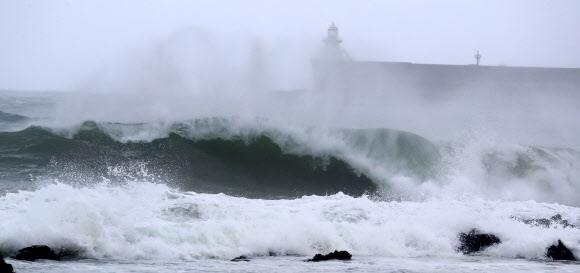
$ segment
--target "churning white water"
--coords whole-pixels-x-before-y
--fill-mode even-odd
[[[486,249],[483,255],[499,258],[543,259],[546,247],[560,239],[566,241],[572,249],[580,249],[580,233],[578,229],[557,225],[548,228],[522,223],[521,219],[549,218],[557,213],[577,226],[580,222],[580,209],[561,205],[533,202],[488,201],[481,199],[459,200],[427,200],[423,202],[398,202],[374,201],[367,197],[354,198],[341,194],[329,196],[307,196],[293,200],[266,200],[237,198],[219,194],[201,194],[174,190],[164,185],[145,182],[134,182],[116,186],[100,184],[89,187],[75,187],[63,184],[51,184],[35,191],[23,191],[8,194],[0,199],[0,216],[9,220],[0,222],[0,239],[4,247],[20,248],[33,244],[43,244],[81,249],[87,258],[122,260],[132,261],[138,260],[183,261],[209,258],[230,259],[240,255],[255,256],[297,255],[303,257],[336,249],[348,249],[356,257],[382,257],[457,258],[458,234],[475,227],[498,235],[503,243]]]

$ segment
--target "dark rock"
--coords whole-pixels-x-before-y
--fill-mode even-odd
[[[34,261],[39,259],[56,260],[61,260],[58,254],[54,252],[51,248],[45,245],[32,245],[34,246],[27,247],[19,250],[16,255],[12,257],[13,259],[30,261]]]
[[[548,228],[556,226],[560,226],[566,228],[577,228],[577,226],[570,224],[568,220],[562,218],[561,214],[556,214],[548,218],[523,219],[515,217],[511,217],[514,219],[522,222],[529,225],[538,226]]]
[[[349,252],[345,251],[339,251],[335,250],[335,251],[328,254],[327,255],[317,254],[311,259],[307,260],[310,262],[315,262],[331,260],[335,259],[338,260],[350,260],[352,256]]]
[[[473,229],[468,233],[460,233],[459,235],[460,245],[457,250],[465,254],[469,254],[481,251],[492,245],[501,243],[501,240],[496,236],[492,234],[480,233],[477,229]]]
[[[251,260],[246,256],[242,255],[243,256],[239,256],[229,261],[235,262],[246,261],[246,262]]]
[[[558,240],[558,244],[556,245],[551,245],[551,246],[547,248],[546,256],[554,260],[562,260],[575,261],[577,260],[573,253],[563,244],[561,240]]]
[[[14,273],[13,268],[11,264],[6,263],[2,257],[0,257],[0,273]]]

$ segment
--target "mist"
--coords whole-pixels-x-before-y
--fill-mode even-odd
[[[327,26],[335,20],[345,38],[344,47],[358,60],[407,61],[421,63],[439,63],[462,64],[473,63],[472,53],[477,49],[481,50],[484,64],[522,66],[580,67],[580,57],[575,52],[580,41],[575,33],[580,25],[576,12],[579,8],[577,1],[472,1],[468,2],[449,0],[435,2],[418,0],[408,1],[319,1],[312,3],[256,0],[240,3],[221,1],[125,1],[121,4],[114,1],[5,1],[0,4],[0,38],[5,42],[0,45],[1,70],[0,87],[7,89],[60,90],[72,90],[76,83],[88,77],[131,52],[143,50],[185,27],[200,28],[214,35],[250,39],[261,39],[275,53],[287,54],[286,61],[301,60],[323,37]],[[244,45],[230,44],[230,50],[244,50]]]

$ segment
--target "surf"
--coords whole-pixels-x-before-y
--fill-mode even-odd
[[[151,124],[132,124],[85,122],[65,130],[35,126],[16,132],[0,133],[0,147],[3,160],[0,166],[6,169],[25,166],[34,167],[39,177],[73,181],[77,184],[79,174],[89,183],[103,179],[111,181],[123,181],[129,178],[151,181],[158,180],[178,186],[183,189],[212,193],[223,192],[227,194],[258,197],[297,197],[307,194],[331,194],[342,192],[355,196],[375,193],[380,188],[389,187],[382,180],[385,172],[405,174],[422,179],[434,175],[434,169],[439,160],[437,148],[427,140],[414,134],[387,129],[331,129],[324,131],[305,128],[297,132],[284,131],[278,128],[256,125],[241,127],[226,119],[209,118],[169,124],[152,138]],[[333,141],[320,147],[317,137]]]
[[[240,255],[255,257],[276,256],[310,256],[314,253],[327,252],[336,249],[348,249],[358,257],[430,257],[451,258],[461,256],[456,250],[459,243],[458,234],[475,228],[498,235],[503,243],[486,249],[484,254],[496,258],[544,259],[546,247],[560,239],[572,246],[580,239],[578,228],[556,225],[549,228],[524,222],[518,219],[548,218],[557,213],[574,225],[579,226],[580,208],[529,201],[492,201],[480,199],[458,200],[431,200],[420,202],[377,201],[368,196],[354,197],[343,194],[324,196],[305,196],[294,199],[265,200],[234,197],[223,194],[208,194],[176,190],[166,185],[147,182],[130,182],[122,185],[100,183],[89,186],[75,186],[59,183],[54,183],[33,191],[21,191],[0,197],[0,216],[11,221],[0,221],[0,252],[6,253],[33,244],[46,244],[55,249],[76,250],[79,258],[126,260],[164,260],[231,259]]]

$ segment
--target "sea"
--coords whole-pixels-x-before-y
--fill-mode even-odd
[[[469,141],[464,138],[433,139],[430,135],[394,127],[369,125],[343,126],[338,123],[312,123],[283,120],[265,115],[256,116],[208,113],[171,115],[163,108],[163,119],[140,118],[152,112],[151,108],[141,109],[123,99],[114,103],[118,111],[103,109],[101,116],[86,113],[100,107],[92,105],[84,108],[66,93],[0,91],[0,253],[19,272],[410,272],[580,272],[580,262],[554,261],[546,256],[546,249],[560,240],[580,258],[580,151],[572,145],[556,146],[472,138],[481,131],[471,131]],[[502,242],[471,254],[461,254],[459,235],[473,229],[496,235]],[[68,256],[61,261],[20,261],[10,258],[17,250],[32,245],[46,245]],[[353,254],[350,261],[307,262],[314,254],[345,250]],[[131,120],[119,111],[135,109]],[[249,261],[231,261],[237,256],[246,256]]]

